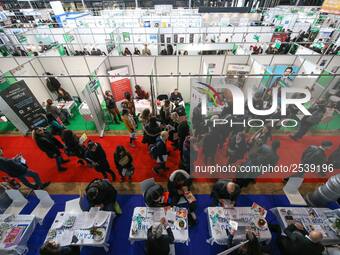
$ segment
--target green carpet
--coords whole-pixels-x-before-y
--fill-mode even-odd
[[[9,121],[5,122],[0,122],[0,134],[6,133],[7,132],[16,130],[15,126]]]

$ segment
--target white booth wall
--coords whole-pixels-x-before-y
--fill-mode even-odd
[[[121,56],[110,56],[106,57],[102,56],[44,57],[37,57],[31,60],[30,65],[26,64],[23,65],[24,69],[17,72],[13,75],[26,75],[30,76],[41,75],[46,72],[52,73],[58,76],[66,76],[57,78],[65,89],[73,96],[79,95],[82,98],[81,92],[89,80],[91,75],[96,71],[97,75],[106,75],[109,68],[127,66],[131,75],[146,75],[146,77],[131,77],[131,84],[133,87],[137,84],[142,86],[145,90],[150,91],[150,74],[159,75],[183,75],[178,77],[154,77],[156,94],[170,94],[176,87],[180,90],[186,102],[190,101],[190,77],[184,77],[184,75],[203,75],[208,74],[203,70],[203,65],[214,64],[213,73],[219,75],[225,75],[229,64],[246,64],[251,66],[250,74],[258,74],[263,72],[263,66],[276,65],[290,65],[301,66],[300,71],[307,73],[325,68],[330,71],[337,69],[335,72],[339,73],[340,60],[340,56],[304,56],[282,55],[253,55],[249,56],[235,55],[205,55],[201,56],[131,56],[127,57]],[[44,78],[24,78],[40,102],[44,101],[51,96],[46,87]],[[4,73],[17,67],[28,60],[30,58],[24,57],[11,57],[7,58],[0,58],[0,71]],[[104,91],[110,89],[110,85],[107,77],[99,78],[102,87]],[[245,84],[256,83],[262,78],[259,77],[249,77]],[[311,86],[315,79],[310,78],[307,83]],[[327,61],[326,65],[320,67],[320,62]],[[84,77],[74,77],[77,75],[87,75]],[[295,80],[297,85],[299,77]]]

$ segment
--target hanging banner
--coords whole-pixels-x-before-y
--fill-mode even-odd
[[[124,95],[127,91],[128,92],[132,95],[131,83],[129,78],[125,77],[118,77],[116,76],[123,75],[128,75],[129,71],[128,67],[122,67],[112,70],[108,71],[109,76],[110,75],[114,77],[109,77],[112,93],[116,101],[117,102],[118,102],[124,99]]]
[[[42,126],[46,121],[42,114],[46,113],[27,85],[24,80],[22,80],[15,83],[0,91],[0,95],[2,98],[19,118],[26,124],[28,128],[32,129],[38,126]]]

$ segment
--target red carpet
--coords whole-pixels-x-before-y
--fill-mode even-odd
[[[37,147],[30,136],[26,137],[18,136],[0,136],[0,147],[3,149],[5,157],[12,157],[21,152],[25,157],[30,168],[39,173],[41,177],[44,181],[61,182],[87,182],[95,178],[101,177],[101,174],[92,169],[78,165],[75,158],[71,158],[71,162],[64,165],[69,169],[66,172],[60,173],[56,170],[55,160],[49,158],[43,153]],[[118,174],[114,167],[113,158],[113,153],[117,145],[123,145],[130,151],[134,159],[135,171],[132,181],[140,181],[154,176],[159,181],[165,181],[170,172],[178,168],[178,151],[171,150],[168,162],[168,166],[171,170],[159,177],[151,170],[155,163],[148,153],[146,145],[141,143],[141,137],[138,137],[138,141],[135,148],[131,148],[128,144],[129,136],[109,136],[102,138],[96,136],[89,138],[101,143],[107,154],[108,158],[113,170]],[[333,150],[340,144],[339,137],[335,136],[306,136],[301,141],[297,142],[292,141],[288,136],[281,136],[272,138],[281,140],[281,146],[279,150],[280,158],[279,164],[299,163],[303,151],[308,145],[312,144],[319,145],[324,140],[329,140],[334,143]],[[266,179],[262,179],[261,182],[272,182],[281,180]],[[225,152],[220,152],[219,155],[225,155]],[[206,181],[206,179],[200,179],[197,181]],[[317,179],[308,181],[318,181]]]

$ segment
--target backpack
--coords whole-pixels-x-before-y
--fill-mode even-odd
[[[303,154],[302,158],[301,163],[306,164],[306,163],[310,163],[314,162],[317,156],[319,156],[320,152],[319,148],[316,146],[312,145],[307,148],[307,149]]]
[[[152,158],[156,160],[158,156],[158,148],[157,143],[153,144],[150,144],[149,147],[149,152]]]

